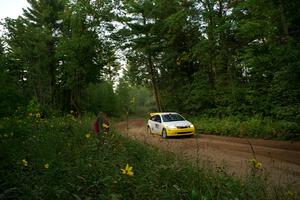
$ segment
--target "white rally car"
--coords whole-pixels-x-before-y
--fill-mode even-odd
[[[158,113],[150,113],[150,117],[147,124],[147,132],[149,133],[160,134],[163,138],[167,138],[169,136],[191,136],[195,134],[195,129],[194,125],[179,114],[174,112],[162,112]]]

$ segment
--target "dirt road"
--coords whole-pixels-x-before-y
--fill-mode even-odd
[[[252,145],[257,160],[263,164],[263,172],[269,175],[272,182],[276,184],[291,184],[296,190],[300,191],[300,142],[281,141],[277,141],[258,139],[250,139],[227,137],[208,135],[201,135],[197,138],[175,138],[163,139],[158,135],[147,134],[146,129],[146,122],[142,119],[130,119],[128,125],[129,129],[127,131],[127,123],[123,122],[116,124],[116,128],[124,135],[142,142],[150,144],[165,150],[171,151],[179,154],[193,162],[200,158],[202,161],[211,163],[216,169],[225,166],[228,168],[229,173],[237,176],[242,177],[249,171],[249,165],[248,160],[253,158],[253,152],[250,145]]]

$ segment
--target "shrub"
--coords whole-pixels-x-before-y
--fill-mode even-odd
[[[242,120],[238,117],[232,116],[220,118],[206,117],[207,116],[202,117],[192,118],[192,122],[194,123],[196,127],[200,129],[204,129],[204,133],[230,136],[247,137],[260,138],[271,139],[300,140],[300,126],[296,122],[292,122],[283,120],[273,120],[269,118],[264,118],[258,115],[251,117],[246,117]]]

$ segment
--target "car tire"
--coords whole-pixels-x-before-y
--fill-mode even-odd
[[[163,129],[162,131],[162,135],[161,133],[163,139],[167,139],[167,133],[166,129]]]

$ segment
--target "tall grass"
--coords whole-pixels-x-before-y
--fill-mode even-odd
[[[76,119],[70,115],[64,118],[42,119],[33,115],[27,118],[1,119],[0,124],[1,135],[0,142],[0,156],[1,160],[0,169],[0,198],[7,199],[204,199],[297,199],[297,193],[283,189],[276,189],[276,195],[269,194],[263,181],[259,180],[259,176],[248,181],[242,181],[228,175],[225,170],[221,170],[217,173],[210,169],[203,168],[197,169],[189,163],[179,159],[171,153],[163,152],[150,146],[127,139],[119,135],[114,131],[107,135],[95,135],[89,132],[91,119],[87,117],[80,120]],[[122,173],[122,169],[128,164],[133,167],[133,177]]]
[[[203,116],[205,117],[196,117],[191,120],[196,126],[199,129],[203,132],[209,134],[223,135],[230,136],[245,137],[249,137],[269,139],[300,140],[300,125],[295,122],[293,122],[282,120],[273,120],[269,118],[264,118],[260,116],[246,117],[242,119],[239,117],[232,116],[221,118],[217,118],[209,117]]]

